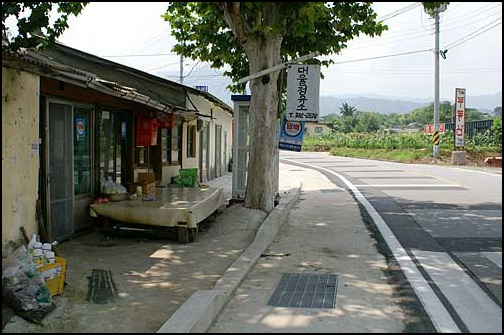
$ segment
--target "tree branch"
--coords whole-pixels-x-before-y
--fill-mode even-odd
[[[247,36],[244,32],[242,19],[240,15],[240,2],[217,2],[218,7],[222,10],[224,15],[224,19],[229,26],[233,32],[237,41],[242,45],[247,42]]]

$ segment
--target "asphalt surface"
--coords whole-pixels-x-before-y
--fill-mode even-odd
[[[439,301],[439,310],[429,310],[429,303],[422,302],[432,319],[439,318],[451,325],[450,332],[502,332],[502,169],[406,164],[332,156],[326,153],[309,153],[281,152],[281,162],[291,164],[295,161],[303,166],[317,169],[340,187],[349,187],[329,173],[332,171],[342,176],[355,186],[376,210],[412,261]]]

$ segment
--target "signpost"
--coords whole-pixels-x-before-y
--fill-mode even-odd
[[[461,88],[456,88],[455,105],[455,147],[459,147],[464,149],[465,125],[465,89]]]
[[[466,90],[463,88],[456,88],[455,101],[455,116],[454,139],[454,150],[452,153],[452,165],[466,165],[466,154],[464,146],[465,128],[465,112]]]
[[[320,66],[316,65],[291,65],[288,71],[287,78],[287,121],[316,121],[319,113],[319,97],[320,75]]]
[[[304,133],[305,123],[300,121],[287,121],[285,114],[282,119],[280,134],[279,145],[279,149],[301,152],[302,142]]]

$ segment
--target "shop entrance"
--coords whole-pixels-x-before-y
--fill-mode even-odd
[[[92,108],[87,106],[79,106],[57,101],[49,101],[47,107],[47,124],[46,141],[48,154],[46,163],[47,199],[48,208],[46,209],[49,232],[52,240],[66,238],[77,230],[86,226],[90,225],[89,206],[92,200],[92,187],[93,181],[92,168]]]

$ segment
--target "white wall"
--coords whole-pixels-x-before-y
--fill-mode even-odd
[[[215,144],[216,136],[215,125],[222,125],[221,151],[222,155],[222,160],[221,165],[223,174],[227,171],[227,167],[231,156],[232,132],[232,123],[233,117],[229,112],[213,103],[202,96],[189,93],[189,99],[187,99],[187,109],[195,109],[194,104],[199,113],[209,116],[211,116],[211,110],[213,110],[213,119],[204,117],[200,117],[204,122],[209,122],[210,128],[210,153],[209,168],[212,173],[215,173],[216,161]],[[188,162],[187,163],[192,165],[187,167],[198,167],[199,157],[199,132],[197,138],[197,160]],[[224,155],[224,135],[227,139],[226,155]],[[192,122],[196,125],[196,120]],[[184,169],[187,166],[184,163]]]
[[[15,69],[2,67],[2,258],[7,256],[23,242],[19,227],[23,226],[29,236],[38,231],[35,216],[38,193],[39,149],[39,107],[40,79],[38,75],[20,71]]]

